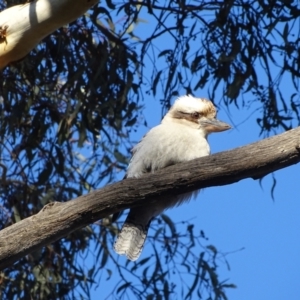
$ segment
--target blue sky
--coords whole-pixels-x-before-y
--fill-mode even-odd
[[[299,173],[300,166],[296,165],[276,172],[275,176],[277,183],[274,193],[274,201],[271,197],[271,189],[273,182],[272,175],[265,176],[260,185],[258,180],[247,179],[231,185],[219,187],[208,188],[202,191],[197,199],[179,207],[166,212],[174,222],[187,220],[192,218],[197,230],[203,230],[209,239],[208,244],[213,244],[220,252],[230,253],[227,257],[231,270],[221,261],[219,265],[220,280],[228,279],[230,283],[236,284],[238,288],[228,290],[227,295],[230,300],[244,300],[283,299],[296,300],[300,299],[300,236],[299,232],[300,224]],[[238,109],[232,106],[229,113],[224,107],[220,107],[218,118],[233,125],[233,130],[211,135],[209,139],[212,153],[218,152],[246,145],[263,138],[259,136],[260,130],[255,119],[260,116],[259,111],[253,112],[259,107],[252,107],[248,109]],[[132,139],[138,141],[152,127],[160,123],[161,117],[161,108],[159,100],[164,97],[159,89],[155,99],[152,95],[145,99],[144,115],[149,128],[141,126],[137,132],[133,133]],[[163,50],[171,47],[169,39],[165,36],[158,41],[159,49]],[[150,24],[143,24],[134,32],[140,37]],[[208,92],[204,90],[194,95],[200,97],[207,97]],[[285,88],[289,90],[291,82],[284,77]],[[93,299],[99,299],[99,289],[93,292]],[[150,18],[147,14],[144,19],[152,23]],[[142,254],[140,259],[144,259]]]

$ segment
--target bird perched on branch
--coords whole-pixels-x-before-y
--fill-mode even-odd
[[[177,163],[191,160],[210,154],[210,148],[207,139],[208,133],[226,131],[231,128],[228,124],[220,121],[216,119],[216,109],[212,102],[204,98],[196,98],[190,95],[179,97],[163,119],[161,124],[151,129],[133,149],[133,154],[127,171],[126,178],[139,177],[146,173],[152,173],[158,170]],[[169,197],[168,199],[163,199],[155,205],[146,203],[142,206],[131,209],[114,245],[114,250],[121,255],[126,255],[128,259],[133,261],[137,260],[141,253],[147,234],[148,229],[152,220],[166,209],[180,204],[188,200],[199,191],[196,191]]]

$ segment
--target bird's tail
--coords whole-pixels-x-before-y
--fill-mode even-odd
[[[138,209],[131,209],[125,222],[121,230],[118,235],[116,242],[115,240],[114,248],[115,252],[121,255],[125,255],[129,260],[134,261],[138,259],[142,251],[147,235],[148,230],[153,216],[151,209],[147,210]]]
[[[138,259],[141,253],[146,239],[148,228],[142,225],[125,222],[115,242],[114,247],[115,252],[121,255],[125,255],[129,260],[134,261]]]

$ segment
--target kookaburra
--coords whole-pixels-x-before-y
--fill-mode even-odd
[[[207,139],[208,133],[226,131],[231,128],[228,124],[220,121],[216,119],[216,109],[212,102],[204,98],[196,98],[190,95],[179,97],[163,119],[161,124],[151,129],[133,149],[133,154],[127,172],[126,177],[139,177],[146,173],[152,173],[158,170],[177,163],[191,160],[210,154],[210,148]],[[187,200],[197,193],[197,191],[175,196],[171,196],[154,205],[143,204],[143,206],[131,209],[114,245],[114,250],[121,255],[126,255],[128,259],[133,261],[137,260],[141,253],[147,234],[148,229],[152,220],[166,209],[178,205]]]

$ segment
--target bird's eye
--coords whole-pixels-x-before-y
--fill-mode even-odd
[[[196,119],[200,117],[202,115],[198,112],[193,112],[192,115],[192,117]]]

